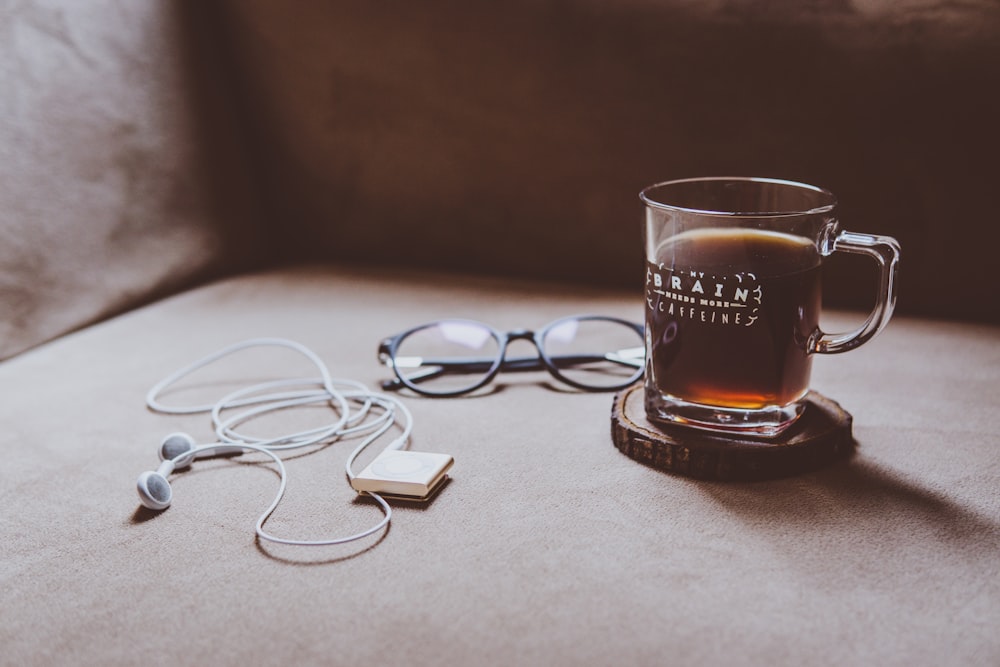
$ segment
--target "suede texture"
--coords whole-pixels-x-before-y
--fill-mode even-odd
[[[840,220],[847,230],[895,236],[904,248],[899,303],[900,312],[1000,322],[991,266],[1000,235],[995,219],[995,161],[1000,152],[1000,97],[993,92],[1000,75],[1000,5],[994,2],[854,1],[771,2],[719,1],[545,2],[518,0],[494,6],[450,0],[356,4],[327,1],[288,3],[242,1],[221,3],[216,20],[248,120],[271,215],[297,227],[279,243],[291,257],[335,258],[635,286],[641,279],[639,190],[657,181],[698,176],[767,176],[796,180],[831,189],[840,199]],[[825,294],[830,304],[861,308],[872,301],[872,269],[862,258],[838,256],[830,268]]]
[[[687,665],[995,665],[1000,658],[999,459],[995,423],[1000,373],[1000,328],[899,318],[878,339],[850,353],[816,359],[812,386],[853,413],[858,450],[852,459],[810,474],[760,483],[706,483],[658,472],[621,454],[610,441],[611,395],[568,392],[548,381],[546,373],[502,375],[491,394],[459,399],[403,398],[415,417],[412,450],[451,453],[456,461],[451,483],[427,506],[398,506],[389,531],[349,546],[307,549],[256,543],[252,526],[277,489],[271,466],[209,459],[171,477],[175,503],[159,515],[139,509],[133,480],[157,464],[156,445],[166,433],[185,429],[201,440],[210,437],[208,417],[151,415],[142,403],[146,390],[168,373],[229,343],[257,336],[283,336],[307,344],[339,375],[374,385],[387,376],[374,355],[380,338],[429,319],[458,315],[482,319],[504,329],[539,326],[560,315],[589,311],[641,318],[641,295],[466,277],[323,269],[256,275],[214,284],[136,311],[37,348],[0,366],[0,385],[9,388],[0,407],[2,533],[0,631],[3,665],[142,664]],[[356,500],[342,472],[351,441],[288,457],[289,495],[266,527],[281,536],[315,538],[360,530],[381,518],[376,505]],[[310,371],[295,354],[252,352],[163,396],[175,404],[219,394],[222,378],[256,381]],[[254,434],[316,417],[294,414],[245,426]],[[829,312],[828,328],[845,329],[857,316]]]
[[[360,6],[336,2],[142,3],[43,1],[0,6],[3,92],[0,119],[0,309],[0,358],[209,278],[245,268],[312,260],[419,266],[634,287],[641,277],[639,188],[667,178],[728,174],[784,177],[827,187],[839,195],[844,228],[897,236],[904,248],[900,312],[996,322],[1000,316],[992,290],[991,254],[1000,233],[993,224],[992,165],[1000,147],[998,96],[992,94],[1000,60],[1000,10],[994,2],[832,2],[760,4],[743,2],[516,2],[500,10],[441,0],[416,6],[394,2]],[[871,268],[860,258],[838,257],[830,266],[826,300],[836,306],[864,307],[871,301]]]
[[[199,50],[200,24],[194,3],[121,3],[102,0],[87,2],[0,2],[0,205],[0,360],[41,342],[254,261],[260,235],[255,222],[257,214],[235,125],[225,108],[225,77],[219,74],[216,59]]]

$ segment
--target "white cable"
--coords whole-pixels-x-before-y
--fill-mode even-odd
[[[224,348],[172,373],[151,388],[147,394],[146,401],[149,408],[157,412],[168,414],[195,414],[211,411],[215,404],[209,404],[197,406],[167,406],[158,402],[157,396],[167,388],[189,374],[233,353],[250,347],[261,346],[276,346],[289,348],[299,352],[311,360],[325,380],[329,378],[329,374],[324,363],[308,348],[294,341],[277,338],[255,338],[231,345]]]
[[[256,533],[262,539],[281,544],[301,546],[320,546],[340,544],[364,538],[385,528],[391,520],[391,508],[379,494],[367,492],[379,504],[384,516],[381,521],[359,533],[343,537],[317,540],[302,540],[277,537],[265,531],[263,527],[282,500],[287,483],[287,472],[280,456],[274,452],[300,448],[325,442],[332,443],[342,438],[368,434],[346,459],[345,472],[349,481],[355,477],[352,467],[358,455],[400,421],[396,414],[402,415],[402,433],[388,445],[386,449],[404,449],[412,431],[412,415],[398,398],[372,392],[363,384],[352,380],[334,379],[321,359],[307,347],[294,341],[278,338],[255,338],[228,346],[172,373],[153,386],[146,395],[146,403],[151,411],[169,414],[210,413],[214,432],[220,442],[196,447],[172,459],[177,463],[200,452],[216,448],[220,443],[264,454],[274,460],[281,480],[275,498],[257,520]],[[309,359],[319,373],[319,377],[291,378],[258,383],[235,390],[211,404],[184,406],[169,406],[160,402],[159,395],[190,374],[238,351],[260,346],[276,346],[294,350]],[[237,432],[236,427],[265,414],[285,409],[325,403],[338,415],[330,424],[266,439]],[[222,412],[246,408],[227,418],[223,418]],[[359,406],[352,412],[352,403]]]
[[[321,540],[301,540],[277,537],[265,531],[263,526],[276,509],[283,497],[287,484],[287,471],[281,458],[267,448],[247,443],[239,443],[233,442],[232,446],[247,450],[255,451],[269,456],[277,466],[279,475],[279,487],[273,500],[266,510],[261,514],[256,523],[255,528],[256,534],[261,538],[276,543],[297,546],[324,546],[341,544],[364,538],[382,529],[389,524],[391,517],[391,508],[385,500],[376,494],[368,494],[380,504],[384,516],[381,521],[359,533],[343,537]],[[203,451],[214,449],[217,445],[211,444],[196,447],[173,459],[174,463]]]

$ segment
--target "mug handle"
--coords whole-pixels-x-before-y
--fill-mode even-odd
[[[879,289],[875,306],[865,322],[855,330],[838,334],[828,334],[818,330],[812,339],[811,352],[831,354],[844,352],[856,348],[869,340],[881,331],[888,323],[896,304],[896,279],[900,255],[900,245],[893,237],[872,235],[845,231],[841,231],[834,240],[832,252],[841,251],[866,255],[875,259],[880,268],[878,285]]]

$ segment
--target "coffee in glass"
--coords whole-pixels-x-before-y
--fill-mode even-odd
[[[646,342],[645,407],[650,420],[767,436],[779,434],[800,416],[809,387],[812,354],[844,351],[862,344],[885,326],[894,306],[898,244],[891,238],[840,231],[831,192],[793,182],[754,178],[711,178],[674,181],[651,186],[640,194],[646,205]],[[833,336],[820,331],[822,259],[836,250],[871,255],[881,266],[878,304],[864,325],[855,331]]]

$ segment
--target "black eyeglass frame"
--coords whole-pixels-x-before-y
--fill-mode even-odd
[[[642,358],[638,359],[637,369],[627,381],[610,385],[594,386],[579,382],[563,374],[553,359],[545,353],[543,343],[545,337],[552,329],[569,321],[604,321],[622,325],[636,332],[643,343],[645,339],[645,325],[612,316],[584,314],[559,318],[536,331],[520,329],[504,333],[480,321],[454,318],[434,321],[417,326],[385,339],[379,344],[378,359],[393,370],[395,378],[381,383],[382,390],[393,391],[405,387],[423,396],[436,397],[455,397],[473,392],[492,382],[500,371],[527,371],[544,369],[561,382],[578,389],[593,392],[602,392],[619,390],[634,384],[644,373],[644,362]],[[476,365],[491,364],[479,381],[470,386],[457,389],[433,391],[420,387],[418,382],[436,375],[432,374],[411,378],[404,377],[396,363],[397,352],[400,345],[406,338],[418,332],[438,325],[444,322],[454,322],[478,326],[489,332],[499,346],[494,360],[470,360],[455,363],[473,373]],[[506,354],[509,343],[516,340],[527,340],[533,343],[538,353],[536,357],[507,359]],[[632,365],[636,362],[621,360],[622,365]],[[592,357],[578,359],[582,361],[597,360]],[[444,364],[429,364],[440,367]]]

